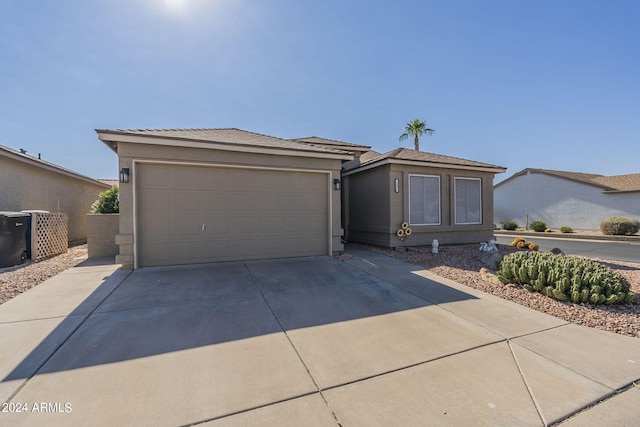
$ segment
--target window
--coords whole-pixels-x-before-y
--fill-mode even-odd
[[[436,176],[410,175],[409,178],[409,223],[413,225],[440,225],[440,178]]]
[[[455,224],[482,224],[481,181],[479,178],[455,178]]]

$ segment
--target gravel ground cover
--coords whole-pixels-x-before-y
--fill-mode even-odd
[[[479,251],[479,245],[472,245],[460,245],[440,246],[438,254],[432,254],[430,247],[416,248],[403,252],[397,250],[364,245],[356,245],[370,251],[384,254],[422,267],[437,275],[522,305],[557,317],[570,322],[629,336],[640,338],[640,264],[594,259],[618,272],[627,278],[633,291],[638,295],[631,303],[609,306],[603,305],[581,304],[557,301],[536,292],[532,293],[517,285],[503,285],[493,276],[479,272],[483,268],[496,272],[492,261],[487,264],[490,253]],[[518,249],[499,244],[499,254],[503,256]]]
[[[78,264],[87,259],[87,244],[70,247],[66,253],[42,260],[36,262],[32,262],[15,267],[0,269],[0,304],[5,302],[33,287],[53,276]]]

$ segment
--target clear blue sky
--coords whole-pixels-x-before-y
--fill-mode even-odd
[[[285,138],[314,135],[372,146],[382,152],[397,148],[404,123],[418,117],[437,131],[421,141],[422,150],[497,164],[509,169],[497,182],[528,166],[614,175],[640,172],[640,0],[609,0],[467,1],[283,0],[0,0],[0,145],[27,149],[29,153],[95,178],[117,177],[116,156],[97,139],[94,128],[149,128],[234,127]]]

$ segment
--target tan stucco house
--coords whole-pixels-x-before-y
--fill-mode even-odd
[[[358,160],[347,165],[343,173],[343,182],[345,194],[344,216],[346,240],[388,247],[430,245],[435,238],[442,244],[476,243],[490,240],[493,235],[493,181],[495,174],[506,172],[505,168],[491,164],[403,148],[399,148],[383,154],[372,152],[364,153]]]
[[[99,139],[118,154],[121,174],[129,182],[120,183],[120,231],[116,238],[119,248],[118,262],[135,268],[139,267],[302,256],[329,255],[343,250],[343,241],[363,242],[389,247],[425,245],[437,238],[442,244],[480,242],[493,236],[493,177],[506,168],[484,163],[404,149],[379,154],[367,146],[317,137],[306,137],[287,140],[236,129],[168,129],[164,130],[97,130]],[[396,235],[403,222],[408,222],[413,234],[401,238]]]
[[[81,242],[87,239],[86,215],[90,210],[91,205],[98,197],[101,192],[108,190],[110,186],[96,180],[23,152],[0,145],[0,210],[9,211],[34,210],[43,210],[68,214],[68,242]]]
[[[235,129],[171,129],[167,130],[97,130],[98,138],[118,154],[120,171],[127,175],[128,183],[120,183],[120,231],[116,238],[119,248],[118,263],[134,267],[304,256],[328,255],[343,250],[339,183],[342,163],[354,158],[348,152]]]

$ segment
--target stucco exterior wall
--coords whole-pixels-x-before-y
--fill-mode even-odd
[[[2,156],[0,156],[0,210],[16,211],[25,210],[46,210],[54,213],[59,212],[68,214],[68,236],[69,242],[85,241],[87,237],[86,215],[90,210],[91,205],[98,198],[99,193],[107,190],[109,186],[83,180],[44,169],[40,167]]]
[[[131,175],[129,184],[120,184],[119,192],[120,210],[120,231],[115,240],[119,246],[119,253],[115,261],[129,267],[134,266],[134,209],[133,190],[135,183],[135,174],[134,161],[158,161],[181,162],[199,164],[231,165],[253,167],[267,167],[291,169],[328,171],[331,175],[331,183],[335,179],[339,179],[341,170],[341,160],[308,157],[286,156],[280,156],[272,154],[261,154],[245,152],[236,152],[186,147],[163,146],[147,144],[138,144],[118,142],[119,168],[130,168]],[[330,190],[331,200],[332,228],[332,252],[341,252],[344,248],[342,241],[343,231],[341,224],[341,202],[340,191]]]
[[[367,243],[388,247],[396,247],[430,245],[435,238],[442,244],[476,243],[490,240],[493,236],[494,225],[493,220],[493,182],[494,174],[485,172],[405,165],[392,163],[346,176],[349,180],[349,212],[347,236],[348,241]],[[397,236],[396,232],[404,221],[409,221],[409,175],[431,175],[440,177],[441,223],[438,225],[411,225],[412,235],[403,239]],[[481,178],[482,198],[482,224],[455,224],[454,181],[455,177],[462,178]],[[399,193],[395,192],[395,178],[399,179]]]
[[[347,229],[345,233],[348,241],[367,243],[376,245],[385,246],[389,238],[390,227],[389,170],[388,166],[368,170],[361,173],[346,176],[344,180],[346,193],[345,197],[348,208],[345,220]]]
[[[618,193],[604,194],[602,188],[565,179],[545,174],[533,173],[526,175],[518,176],[509,181],[497,186],[494,191],[495,203],[495,223],[499,224],[505,221],[512,220],[516,221],[520,227],[525,227],[527,214],[530,223],[536,220],[544,221],[551,228],[558,228],[562,226],[568,226],[576,229],[597,230],[601,221],[608,217],[615,216],[626,216],[640,220],[640,193]]]
[[[87,242],[88,258],[103,257],[115,257],[118,253],[118,247],[115,241],[115,237],[118,233],[119,229],[119,214],[87,214],[87,230],[88,228]]]

